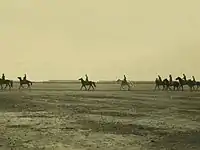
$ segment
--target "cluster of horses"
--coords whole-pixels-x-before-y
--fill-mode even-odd
[[[160,86],[162,86],[162,90],[172,90],[173,87],[173,90],[180,90],[181,88],[182,92],[184,90],[184,86],[186,85],[190,88],[191,92],[193,90],[198,90],[200,86],[200,82],[191,79],[185,80],[180,77],[178,77],[174,80],[176,81],[171,81],[166,78],[163,81],[160,76],[160,78],[156,78],[155,82],[155,86],[154,90],[159,89],[160,91]],[[96,87],[96,83],[93,81],[89,81],[82,79],[84,78],[79,78],[80,82],[81,82],[81,86],[80,90],[82,90],[84,88],[85,90],[89,90],[92,88],[94,91]],[[128,87],[128,90],[132,89],[130,88],[136,85],[134,82],[119,79],[115,82],[118,83],[120,83],[120,90],[125,89],[123,88]],[[4,79],[0,79],[0,84],[1,90],[6,89],[8,86],[10,90],[13,86],[13,81],[11,80]],[[32,86],[32,82],[28,80],[24,80],[20,77],[16,77],[19,79],[19,87],[18,89],[24,88],[24,85],[27,85],[27,88],[31,89],[29,88]],[[2,86],[5,85],[5,87]]]
[[[176,90],[180,90],[181,88],[182,92],[184,90],[184,86],[187,85],[190,89],[190,91],[197,90],[198,90],[200,86],[200,82],[199,81],[195,81],[191,79],[185,80],[180,77],[177,77],[175,80],[175,81],[170,82],[167,78],[163,80],[158,78],[156,78],[155,83],[155,89],[153,90],[160,89],[160,86],[164,87],[161,89],[164,90],[172,90],[171,86],[172,87],[173,87],[174,92]]]
[[[79,78],[80,82],[81,82],[81,86],[80,90],[82,90],[84,88],[86,90],[90,90],[92,88],[94,91],[96,87],[96,83],[93,81],[87,81],[82,78]],[[0,79],[0,82],[1,90],[7,89],[5,88],[9,87],[9,91],[13,86],[13,80],[4,79]],[[126,81],[118,79],[116,82],[121,84],[120,89],[121,90],[125,88],[125,86],[127,86],[129,91],[131,87],[134,86],[134,83],[129,81]],[[29,90],[32,85],[32,82],[28,80],[24,80],[20,77],[16,77],[19,79],[19,88],[17,89],[25,88],[24,85],[27,85],[27,88],[29,88]],[[5,85],[5,87],[2,86]]]
[[[0,82],[1,90],[6,89],[8,86],[9,88],[10,91],[13,86],[13,80],[3,79],[0,78]],[[28,80],[24,80],[20,77],[16,77],[19,79],[19,89],[24,88],[24,85],[27,85],[27,89],[28,87],[29,89],[32,84],[32,82]],[[2,86],[5,85],[5,87]]]

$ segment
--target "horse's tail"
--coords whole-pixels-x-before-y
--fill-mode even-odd
[[[96,87],[96,86],[95,82],[92,82],[95,87]]]
[[[31,86],[32,84],[32,82],[30,81]]]

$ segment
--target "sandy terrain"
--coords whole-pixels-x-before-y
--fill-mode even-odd
[[[34,84],[31,91],[26,90],[20,91],[16,90],[10,91],[0,91],[0,150],[8,150],[12,149],[21,150],[33,149],[38,150],[42,149],[57,150],[122,150],[176,150],[200,150],[200,92],[188,92],[190,91],[178,92],[153,91],[154,85],[138,85],[131,91],[119,91],[119,85],[97,85],[97,91],[79,91],[80,84]]]

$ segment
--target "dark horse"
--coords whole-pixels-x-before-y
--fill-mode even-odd
[[[155,81],[155,86],[154,90],[156,90],[158,88],[160,91],[160,86],[162,86],[163,87],[162,91],[163,89],[164,91],[164,85],[163,81],[158,79],[157,77]]]
[[[183,87],[184,85],[188,85],[190,89],[191,92],[193,90],[196,83],[190,79],[186,81],[181,78],[182,77],[177,77],[176,80],[178,80],[180,84],[180,86],[182,89],[183,92]]]
[[[196,86],[196,90],[198,90],[200,86],[200,81],[193,81]]]
[[[171,81],[173,82],[171,84],[170,81],[168,79],[164,79],[163,81],[164,87],[165,90],[169,90],[168,89],[172,90],[171,87],[172,85],[173,87],[174,92],[176,89],[179,90],[179,82],[175,81]]]
[[[85,90],[86,90],[90,90],[91,86],[93,89],[93,91],[96,86],[95,82],[91,81],[86,81],[82,78],[78,79],[80,80],[82,85],[80,89],[81,91],[84,86]],[[89,86],[89,88],[87,89],[86,86]]]
[[[199,89],[200,85],[200,81],[195,81],[196,89],[197,91]]]
[[[22,86],[23,89],[25,87],[22,85],[27,85],[28,87],[26,88],[30,88],[30,87],[32,84],[32,82],[28,80],[22,80],[22,78],[20,77],[16,77],[20,80],[20,84],[19,88],[20,90]]]
[[[13,86],[13,81],[11,80],[6,80],[0,79],[0,83],[1,87],[2,90],[7,88],[8,87],[9,87],[9,91]],[[6,86],[3,88],[4,83]]]

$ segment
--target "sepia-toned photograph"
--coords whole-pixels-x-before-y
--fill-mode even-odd
[[[200,150],[200,36],[200,0],[194,0],[101,0],[1,0],[0,5],[0,116],[0,150]]]

